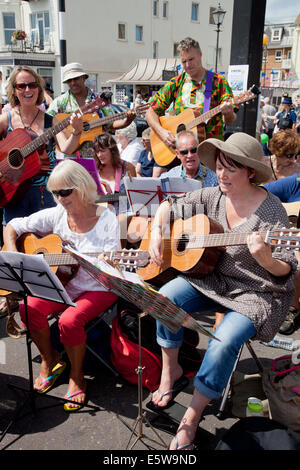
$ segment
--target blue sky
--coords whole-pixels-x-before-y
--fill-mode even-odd
[[[299,0],[267,0],[266,4],[266,8],[265,23],[278,23],[293,22],[296,18],[300,11],[300,4]]]

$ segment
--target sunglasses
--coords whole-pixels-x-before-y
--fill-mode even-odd
[[[30,89],[34,89],[38,88],[38,83],[36,82],[31,82],[29,83],[17,83],[13,86],[18,90],[24,90],[28,87]]]
[[[297,159],[298,155],[298,153],[294,153],[290,154],[286,154],[283,156],[289,159]]]
[[[73,190],[73,188],[68,189],[54,190],[53,189],[52,194],[57,197],[59,196],[63,198],[66,197],[67,197],[72,194]]]
[[[197,147],[192,147],[194,148],[181,150],[178,152],[182,155],[186,155],[190,152],[192,154],[198,153],[197,152]]]

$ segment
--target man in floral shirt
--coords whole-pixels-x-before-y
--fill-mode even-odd
[[[163,128],[160,123],[159,119],[172,104],[176,115],[180,113],[187,108],[191,108],[198,114],[202,114],[204,105],[204,96],[206,85],[208,71],[202,66],[202,53],[198,42],[190,38],[186,38],[179,43],[178,48],[184,72],[173,78],[160,89],[149,101],[151,105],[146,114],[146,118],[150,126],[167,146],[175,148],[175,136],[168,130]],[[226,101],[233,97],[231,89],[226,79],[221,75],[213,73],[210,107],[211,110],[221,104],[221,112],[207,122],[205,126],[206,134],[206,138],[214,137],[223,140],[224,136],[224,124],[230,125],[235,121],[236,117],[235,110],[231,102]]]
[[[86,87],[85,82],[89,75],[84,71],[83,66],[79,63],[70,63],[65,66],[63,70],[63,83],[67,83],[69,90],[60,96],[54,99],[47,110],[47,114],[53,116],[59,113],[71,113],[75,111],[97,96],[92,90]],[[135,113],[133,111],[129,110],[125,119],[113,121],[110,127],[112,131],[126,127],[132,122],[135,117]],[[94,152],[92,146],[92,142],[84,142],[78,150],[80,157],[84,158],[92,156]],[[100,118],[105,116],[114,115],[114,113],[109,105],[98,111]],[[101,130],[99,127],[99,134]]]

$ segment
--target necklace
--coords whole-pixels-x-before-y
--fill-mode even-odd
[[[30,126],[26,126],[23,121],[21,113],[21,111],[19,111],[20,118],[23,125],[23,128],[29,130],[33,129],[32,128],[32,125],[36,119],[40,112],[39,108],[36,114],[33,119],[29,125]]]

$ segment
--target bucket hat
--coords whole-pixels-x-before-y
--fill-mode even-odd
[[[264,155],[262,147],[258,141],[253,137],[241,132],[238,132],[231,135],[225,142],[215,138],[209,138],[198,145],[198,154],[201,162],[211,170],[216,171],[216,160],[218,149],[233,160],[245,166],[255,170],[254,182],[259,183],[266,182],[272,175],[272,171],[267,165],[263,163]]]
[[[86,78],[88,78],[88,74],[84,71],[82,64],[73,62],[75,63],[70,63],[65,65],[63,69],[63,83],[65,83],[69,80],[80,77],[81,76],[86,76]]]

